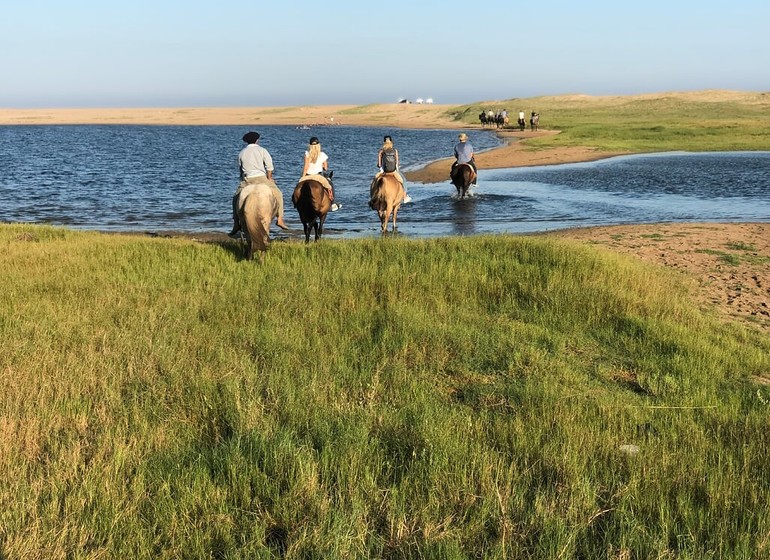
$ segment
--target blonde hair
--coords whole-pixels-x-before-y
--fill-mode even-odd
[[[321,150],[321,146],[319,142],[315,144],[308,144],[308,158],[310,162],[315,163],[319,157]]]
[[[385,140],[383,143],[382,150],[393,148],[393,144],[392,140]]]

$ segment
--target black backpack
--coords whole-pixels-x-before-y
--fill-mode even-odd
[[[383,151],[381,161],[382,167],[384,172],[388,173],[395,172],[397,168],[396,159],[396,154],[395,149],[390,148]]]

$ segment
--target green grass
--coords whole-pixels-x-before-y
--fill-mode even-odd
[[[521,108],[528,114],[533,110],[540,112],[540,128],[562,131],[557,135],[528,140],[527,145],[533,149],[563,146],[589,146],[608,152],[715,151],[770,150],[770,94],[717,93],[713,94],[662,94],[644,97],[598,97],[576,96],[542,97],[479,103],[457,107],[450,110],[447,115],[468,124],[478,124],[478,115],[483,108],[508,109],[513,115]]]
[[[5,225],[0,232],[0,558],[765,558],[770,556],[767,461],[770,390],[750,381],[770,373],[769,338],[698,311],[676,275],[599,249],[539,238],[501,236],[411,241],[389,238],[315,244],[273,243],[263,265],[243,261],[235,246],[71,231],[57,228]],[[637,444],[640,453],[629,457],[618,448]]]

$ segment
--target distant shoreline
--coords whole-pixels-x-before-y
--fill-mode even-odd
[[[254,129],[268,125],[303,126],[366,126],[389,127],[396,129],[481,129],[480,125],[471,125],[452,119],[449,112],[456,106],[428,104],[381,104],[361,106],[345,105],[293,107],[169,108],[43,109],[0,109],[0,125],[197,125],[202,126],[231,125]],[[591,161],[619,155],[626,152],[609,153],[586,147],[566,147],[536,150],[527,150],[520,140],[557,134],[558,131],[544,130],[533,132],[508,129],[496,132],[506,141],[502,146],[477,154],[476,161],[480,169],[495,169]],[[447,181],[452,159],[448,153],[447,158],[433,161],[422,168],[405,172],[407,180],[419,183],[434,183]]]

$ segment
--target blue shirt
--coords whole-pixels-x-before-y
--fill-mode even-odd
[[[458,163],[468,163],[472,160],[473,154],[473,146],[467,141],[463,142],[460,142],[455,145],[454,152],[456,158]]]

